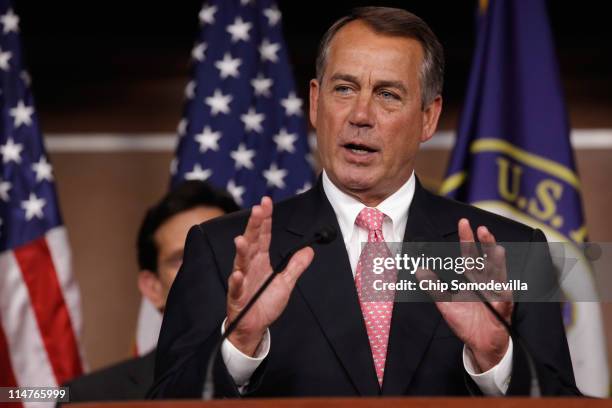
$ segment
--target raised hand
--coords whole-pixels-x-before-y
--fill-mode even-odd
[[[270,274],[274,271],[270,263],[269,248],[270,244],[273,206],[270,198],[264,197],[259,205],[253,207],[244,233],[235,238],[236,254],[234,261],[233,270],[228,282],[227,313],[227,324],[231,323]],[[309,246],[295,253],[291,258],[286,268],[276,276],[269,286],[229,337],[229,341],[242,352],[253,357],[264,335],[267,328],[278,318],[285,308],[297,280],[303,272],[310,264],[314,256],[314,252]]]
[[[497,364],[506,353],[509,342],[509,336],[502,324],[472,295],[467,296],[473,301],[460,301],[466,298],[466,293],[459,293],[441,296],[433,295],[438,309],[449,326],[454,332],[466,345],[471,353],[474,361],[483,372],[488,370]],[[477,236],[487,260],[483,271],[474,271],[466,272],[466,277],[475,282],[487,282],[492,279],[498,282],[506,282],[505,249],[497,244],[494,236],[485,226],[479,226],[477,230]],[[467,257],[474,257],[478,256],[476,249],[474,236],[469,221],[465,218],[458,221],[458,227],[462,256]],[[501,291],[494,293],[495,299],[490,302],[500,315],[509,323],[513,308],[512,295],[510,291]],[[437,279],[433,272],[427,271],[419,271],[416,276],[420,279]]]

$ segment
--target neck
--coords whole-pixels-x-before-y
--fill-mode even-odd
[[[346,194],[354,198],[366,206],[371,208],[376,207],[385,200],[396,192],[409,180],[413,172],[411,169],[407,177],[398,182],[386,189],[352,189],[348,186],[345,186],[335,180],[327,173],[326,173],[330,181],[340,190]]]

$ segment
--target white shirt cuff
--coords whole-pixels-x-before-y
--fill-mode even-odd
[[[270,347],[270,331],[267,329],[262,340],[255,353],[255,357],[251,357],[243,353],[238,349],[226,338],[223,342],[221,348],[222,357],[228,371],[241,393],[248,384],[251,377],[260,364],[268,355]],[[223,335],[225,330],[226,317],[221,326],[221,334]]]
[[[510,337],[507,350],[501,361],[496,365],[487,371],[482,373],[477,373],[472,358],[471,353],[468,353],[466,345],[464,346],[463,353],[463,363],[466,371],[478,386],[485,396],[502,396],[506,394],[510,382],[512,371],[513,341]]]

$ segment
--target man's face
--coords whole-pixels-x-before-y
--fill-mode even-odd
[[[175,278],[182,263],[184,246],[187,234],[190,228],[195,225],[215,217],[225,214],[220,208],[204,206],[199,206],[177,214],[165,221],[156,231],[154,235],[154,241],[158,250],[157,264],[158,266],[157,275],[158,281],[156,293],[156,301],[152,301],[159,309],[163,309],[170,289]]]
[[[367,205],[375,206],[398,189],[407,181],[413,170],[415,157],[420,143],[427,140],[433,135],[441,109],[440,96],[423,110],[421,104],[421,94],[419,74],[424,53],[419,42],[411,38],[394,37],[378,34],[358,19],[346,25],[335,35],[331,42],[322,83],[312,79],[310,86],[310,116],[312,125],[316,128],[319,153],[323,167],[334,184],[346,193],[355,197]]]

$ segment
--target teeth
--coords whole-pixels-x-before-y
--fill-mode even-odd
[[[351,148],[350,150],[354,153],[359,154],[363,154],[361,155],[369,153],[368,151],[359,149]]]

